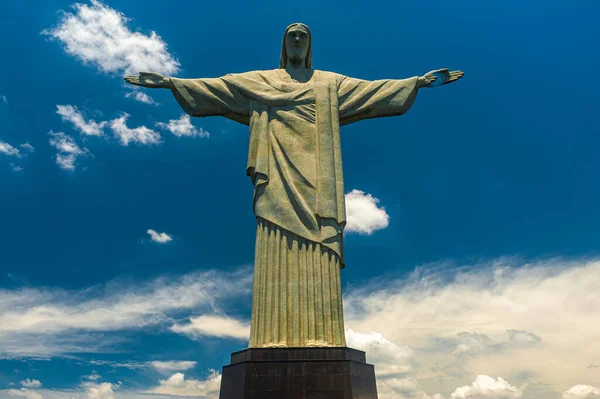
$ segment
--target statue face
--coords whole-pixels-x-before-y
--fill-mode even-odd
[[[290,28],[286,36],[285,41],[286,50],[287,56],[289,60],[293,60],[300,61],[305,59],[307,55],[309,44],[309,38],[308,33],[303,27],[299,26],[295,26]]]

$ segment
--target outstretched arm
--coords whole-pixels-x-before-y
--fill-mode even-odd
[[[420,88],[429,88],[443,85],[457,81],[465,74],[461,71],[450,71],[446,69],[440,69],[429,72],[423,76],[416,76],[411,78],[398,80],[392,79],[387,79],[371,81],[346,77],[341,78],[338,88],[339,114],[340,124],[344,125],[366,119],[372,118],[401,115],[407,112],[412,105]]]
[[[170,89],[178,102],[185,112],[192,116],[200,117],[209,116],[222,116],[247,125],[249,121],[250,100],[246,92],[236,83],[236,79],[230,75],[220,78],[187,79],[169,78],[155,72],[140,72],[139,75],[128,75],[123,79],[131,84],[148,88],[163,88]]]

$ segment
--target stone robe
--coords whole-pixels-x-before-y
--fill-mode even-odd
[[[185,79],[171,78],[175,98],[190,116],[222,116],[249,126],[250,130],[247,172],[254,186],[254,211],[257,218],[257,229],[250,347],[345,346],[339,269],[344,266],[343,231],[346,220],[340,138],[340,126],[368,118],[401,115],[411,107],[417,92],[417,77],[401,80],[361,80],[330,72],[314,70],[311,79],[304,83],[292,82],[283,68],[227,75],[219,78]]]

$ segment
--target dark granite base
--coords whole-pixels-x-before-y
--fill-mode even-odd
[[[255,348],[232,353],[230,365],[223,367],[219,399],[377,399],[376,383],[373,365],[366,364],[364,352],[348,348]]]

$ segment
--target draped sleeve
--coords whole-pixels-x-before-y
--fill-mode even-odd
[[[400,80],[394,80],[388,79],[371,81],[342,76],[338,88],[339,114],[340,125],[345,125],[365,119],[389,116],[401,115],[407,112],[414,102],[418,90],[417,85],[418,77],[414,77]]]
[[[172,86],[172,91],[176,99],[185,112],[191,116],[199,117],[210,116],[222,116],[241,123],[245,125],[249,125],[250,117],[250,99],[247,92],[237,85],[231,75],[225,75],[224,77],[216,78],[183,79],[175,78],[171,78]]]

